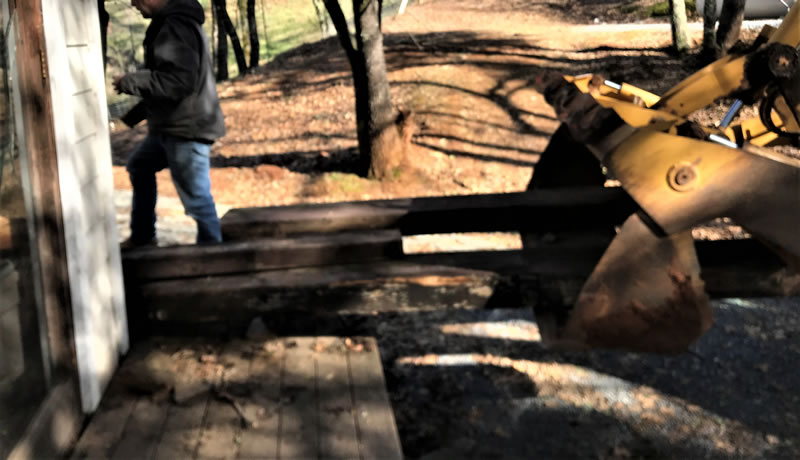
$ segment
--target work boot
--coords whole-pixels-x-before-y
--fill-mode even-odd
[[[129,238],[120,243],[120,250],[126,250],[133,249],[143,247],[157,247],[157,241],[156,236],[147,240],[140,241]]]

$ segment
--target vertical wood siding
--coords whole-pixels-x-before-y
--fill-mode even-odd
[[[90,413],[97,407],[103,392],[116,368],[120,355],[127,351],[128,341],[118,238],[115,221],[111,159],[98,14],[95,0],[42,0],[49,75],[54,110],[58,165],[62,198],[68,262],[83,410]]]

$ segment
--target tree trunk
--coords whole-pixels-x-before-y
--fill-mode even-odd
[[[217,28],[216,11],[215,7],[212,2],[211,9],[211,25],[209,35],[209,39],[211,50],[212,63],[217,63]]]
[[[705,0],[703,11],[703,35],[702,52],[705,60],[712,61],[716,59],[718,54],[715,37],[717,14],[717,0]]]
[[[235,18],[231,20],[237,32],[237,36],[241,30],[244,39],[245,34],[245,30],[249,36],[249,30],[247,22],[247,9],[249,0],[237,0],[237,7],[235,10]],[[249,55],[249,41],[243,39],[241,44],[245,55]]]
[[[356,30],[355,45],[351,41],[346,21],[337,0],[323,0],[331,17],[341,44],[344,48],[351,66],[355,92],[357,131],[360,156],[360,173],[379,179],[396,177],[406,161],[405,157],[413,125],[407,117],[400,119],[391,102],[379,17],[380,7],[380,0],[353,0],[354,21]]]
[[[256,0],[247,0],[247,19],[249,32],[250,54],[250,60],[249,65],[251,69],[258,67],[260,55],[260,47],[256,16]]]
[[[225,53],[222,52],[222,43],[226,38],[226,34],[230,39],[234,52],[240,76],[248,73],[248,70],[244,52],[240,43],[236,29],[228,14],[225,0],[214,0],[219,25],[220,35],[218,42],[220,46],[220,50],[218,58],[218,64],[220,64],[224,54],[226,70],[227,68],[227,43],[225,43]]]
[[[270,47],[269,49],[270,44],[269,40],[267,18],[265,12],[264,0],[261,0],[261,13],[263,28],[263,33],[265,41],[266,55],[268,62],[270,58]]]
[[[321,35],[321,38],[326,38],[328,31],[328,24],[326,15],[324,13],[324,8],[322,5],[321,0],[312,0],[313,7],[314,6]]]
[[[104,4],[105,0],[98,0],[98,10],[100,23],[101,41],[102,52],[103,60],[103,64],[104,72],[107,64],[107,47],[108,27],[110,19],[109,14],[105,8]]]
[[[382,5],[380,0],[353,0],[353,10],[359,12],[355,14],[356,42],[363,61],[364,78],[356,92],[357,113],[362,112],[361,120],[366,122],[365,135],[369,137],[369,175],[376,178],[385,178],[395,174],[394,169],[401,165],[405,151],[400,144],[401,140],[395,124],[397,113],[392,106],[384,54],[380,14]]]
[[[248,73],[248,69],[243,48],[239,39],[237,31],[227,12],[226,8],[221,18],[226,26],[226,30],[231,41],[232,47],[233,47],[240,76]]]
[[[225,0],[213,0],[213,3],[217,25],[217,81],[223,81],[228,80],[229,76],[228,61],[228,48],[226,27],[225,23],[222,19],[223,15],[228,16],[225,12]]]
[[[745,0],[724,0],[720,16],[718,29],[716,35],[716,43],[721,55],[726,54],[738,39],[744,16]]]
[[[689,48],[689,43],[687,34],[686,13],[684,0],[670,0],[671,20],[672,30],[673,46],[678,54],[684,54]]]

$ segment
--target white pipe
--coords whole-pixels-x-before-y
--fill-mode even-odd
[[[746,0],[745,7],[745,18],[779,18],[785,16],[796,0]],[[696,0],[696,8],[697,14],[702,17],[704,10],[704,0]],[[721,12],[723,0],[717,0],[717,6],[716,17],[718,18]]]
[[[408,3],[408,0],[402,0],[401,4],[398,11],[397,15],[399,15],[403,14],[405,10]]]

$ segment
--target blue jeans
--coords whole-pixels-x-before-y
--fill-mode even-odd
[[[130,227],[132,242],[145,242],[155,237],[157,186],[155,173],[169,166],[172,179],[187,214],[197,222],[197,243],[212,243],[222,241],[219,220],[210,188],[210,145],[164,134],[150,132],[129,157],[127,167],[133,190],[133,195]]]

